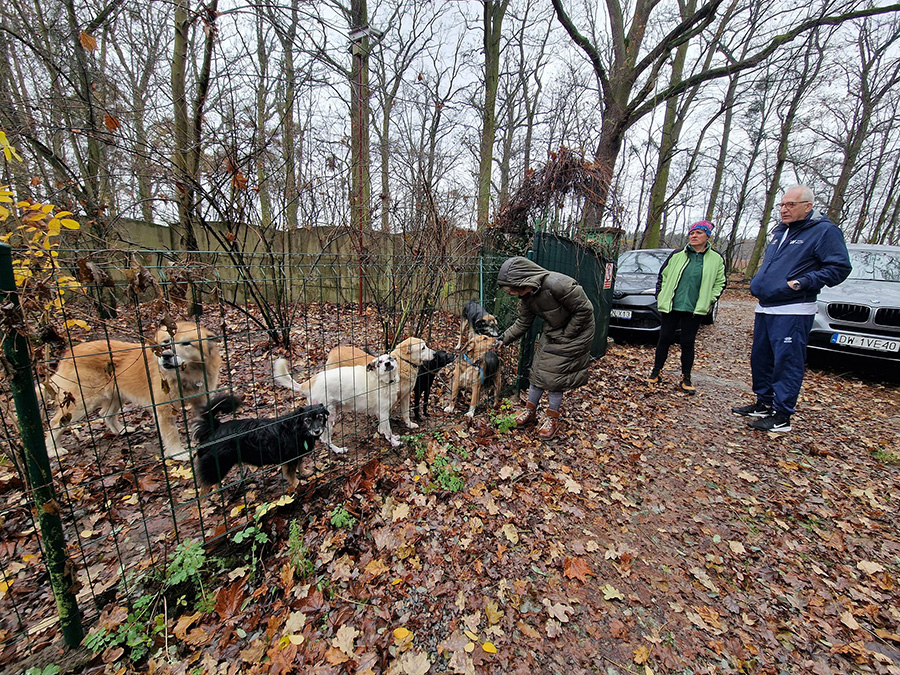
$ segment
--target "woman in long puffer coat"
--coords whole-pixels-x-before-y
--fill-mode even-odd
[[[511,294],[519,297],[518,319],[499,339],[501,346],[514,343],[526,333],[537,316],[544,320],[543,329],[535,348],[530,371],[530,385],[526,407],[516,418],[516,427],[524,427],[537,421],[537,407],[545,391],[549,393],[547,416],[538,433],[540,439],[547,441],[553,439],[558,433],[563,392],[582,386],[587,382],[591,347],[595,331],[593,305],[580,285],[571,277],[547,270],[523,257],[513,257],[504,262],[498,274],[498,285]]]

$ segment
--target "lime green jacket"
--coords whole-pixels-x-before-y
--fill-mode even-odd
[[[708,244],[703,256],[703,266],[699,297],[693,313],[701,315],[707,314],[711,306],[725,288],[726,282],[723,257]],[[657,285],[657,307],[660,312],[667,313],[671,311],[675,292],[682,274],[688,263],[688,255],[685,247],[672,253],[660,269]]]

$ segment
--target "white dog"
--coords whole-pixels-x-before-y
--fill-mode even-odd
[[[277,359],[274,365],[275,382],[305,397],[310,404],[322,403],[329,410],[328,424],[320,439],[330,446],[333,452],[341,454],[347,452],[347,448],[334,445],[331,438],[336,410],[340,409],[366,413],[378,417],[378,430],[395,448],[402,444],[400,437],[393,434],[390,425],[390,409],[397,396],[398,378],[398,361],[388,353],[369,359],[367,365],[347,366],[326,370],[303,384],[297,383],[290,375],[286,359]]]
[[[390,355],[398,361],[399,372],[398,377],[397,400],[402,421],[410,429],[419,428],[417,424],[410,419],[410,399],[413,392],[418,374],[419,367],[426,361],[433,359],[435,355],[434,351],[427,346],[424,340],[416,337],[409,337],[399,343]],[[364,365],[373,358],[363,350],[351,346],[341,345],[332,349],[327,356],[325,369],[347,366]]]

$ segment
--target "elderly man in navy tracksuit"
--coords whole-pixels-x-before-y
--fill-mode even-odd
[[[793,186],[786,191],[780,205],[781,222],[774,229],[760,269],[751,282],[750,291],[759,301],[756,309],[751,360],[753,388],[757,400],[754,404],[731,408],[735,414],[757,418],[749,423],[753,429],[770,432],[791,431],[790,417],[794,412],[804,373],[808,338],[816,311],[816,299],[822,287],[839,285],[849,274],[852,268],[842,231],[825,216],[813,210],[814,195],[808,186]]]

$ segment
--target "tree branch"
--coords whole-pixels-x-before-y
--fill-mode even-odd
[[[84,27],[84,31],[89,34],[91,33],[104,24],[107,19],[111,15],[124,3],[124,0],[112,0],[99,14]]]
[[[604,99],[609,92],[609,79],[601,60],[600,55],[596,48],[588,39],[581,35],[571,20],[566,13],[562,5],[562,0],[551,0],[558,19],[574,42],[586,53],[593,67],[595,74],[599,80],[604,93]]]
[[[805,21],[786,33],[774,38],[756,53],[732,64],[702,72],[688,78],[661,91],[631,112],[628,121],[632,123],[650,112],[659,104],[682,93],[697,84],[738,73],[757,66],[783,45],[792,41],[802,34],[819,26],[836,25],[852,20],[900,11],[900,3],[881,7],[875,7],[833,16],[819,17]]]

